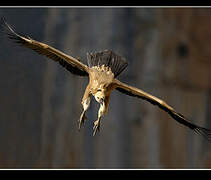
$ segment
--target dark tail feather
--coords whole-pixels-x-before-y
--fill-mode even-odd
[[[90,68],[91,67],[96,66],[100,66],[104,65],[111,68],[111,70],[114,74],[115,78],[116,77],[126,68],[128,64],[124,58],[114,53],[113,51],[109,50],[104,50],[106,51],[91,53],[87,53],[87,62]]]

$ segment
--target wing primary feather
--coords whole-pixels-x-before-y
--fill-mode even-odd
[[[28,37],[21,36],[14,31],[6,21],[4,17],[2,17],[1,20],[1,27],[2,27],[4,32],[8,37],[10,39],[14,41],[12,42],[18,43],[18,44],[31,49],[41,55],[43,55],[55,61],[57,61],[70,72],[76,75],[84,76],[88,76],[88,70],[87,66],[82,63],[76,59],[63,53],[56,49],[45,44],[34,40],[27,36]]]
[[[211,141],[210,130],[204,128],[198,127],[199,128],[195,128],[194,131],[195,133],[200,135],[204,137],[205,139],[211,143]]]
[[[189,120],[181,114],[176,112],[173,108],[168,105],[163,101],[153,96],[138,89],[120,82],[120,81],[115,80],[117,85],[116,90],[127,95],[140,98],[149,102],[154,105],[156,105],[160,108],[168,113],[173,119],[187,127],[191,129],[196,133],[201,135],[202,136],[207,140],[210,142],[211,142],[211,130],[207,129],[208,128],[201,127],[193,123],[189,122]]]

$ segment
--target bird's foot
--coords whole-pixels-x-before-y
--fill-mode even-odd
[[[78,130],[80,130],[82,126],[85,122],[85,121],[87,118],[85,114],[85,112],[84,110],[80,117],[79,121],[79,125]]]
[[[94,124],[93,128],[94,132],[93,131],[93,136],[95,136],[96,132],[99,131],[100,131],[100,119],[99,119],[95,121]]]

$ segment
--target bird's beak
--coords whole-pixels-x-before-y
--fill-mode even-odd
[[[103,105],[104,101],[104,99],[102,97],[100,100],[100,104]]]

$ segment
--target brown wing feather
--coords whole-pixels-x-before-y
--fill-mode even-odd
[[[2,26],[4,29],[9,38],[13,40],[17,43],[19,43],[26,47],[31,49],[40,54],[52,59],[53,60],[58,62],[69,71],[74,74],[77,75],[84,76],[88,76],[88,67],[84,64],[82,63],[78,60],[72,57],[67,55],[60,51],[48,45],[34,40],[28,37],[25,37],[21,36],[14,31],[8,24],[5,20],[6,19],[2,18],[1,21]]]
[[[160,108],[167,112],[168,112],[169,115],[178,122],[188,127],[193,130],[197,133],[203,136],[208,140],[211,142],[211,130],[201,127],[190,122],[181,114],[176,112],[174,109],[162,100],[143,91],[139,89],[128,85],[117,80],[115,80],[116,88],[116,90],[128,95],[140,98],[149,102],[153,104],[153,105],[157,105]]]

